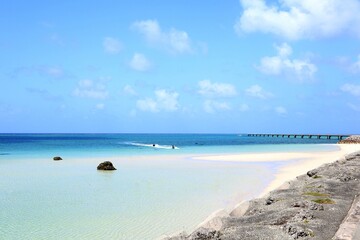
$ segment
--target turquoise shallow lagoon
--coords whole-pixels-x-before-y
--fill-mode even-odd
[[[259,195],[273,178],[280,164],[276,163],[237,163],[198,161],[191,159],[191,155],[219,153],[289,151],[327,151],[335,148],[331,145],[313,144],[274,144],[270,143],[254,144],[221,144],[207,145],[175,144],[181,149],[175,150],[164,148],[135,147],[115,138],[114,144],[121,142],[119,149],[107,146],[108,139],[85,139],[86,144],[74,145],[82,140],[52,138],[38,140],[34,135],[30,140],[17,135],[15,140],[6,135],[0,143],[0,229],[0,239],[154,239],[164,234],[168,234],[181,230],[190,231],[214,211],[223,208],[231,209],[237,202]],[[97,164],[110,158],[118,170],[111,172],[96,171]],[[54,155],[64,156],[64,161],[52,161]],[[228,136],[216,137],[219,143],[228,141]],[[160,146],[170,146],[172,141],[163,139]],[[137,139],[137,143],[148,144],[149,142]],[[231,135],[230,139],[237,139],[237,135]],[[200,142],[192,136],[192,140]]]

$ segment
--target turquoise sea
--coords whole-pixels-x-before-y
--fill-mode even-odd
[[[338,140],[249,137],[245,134],[0,134],[0,239],[155,239],[161,235],[183,230],[190,231],[214,211],[223,208],[229,209],[239,202],[253,197],[261,193],[273,178],[275,173],[282,163],[240,163],[196,161],[190,156],[201,155],[252,152],[305,151],[328,151],[337,147],[330,144]],[[110,159],[118,170],[111,172],[96,171],[97,163]],[[64,161],[52,161],[53,156],[62,156]]]

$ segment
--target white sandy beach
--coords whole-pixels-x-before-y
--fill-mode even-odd
[[[126,164],[126,162],[131,162],[131,164],[145,164],[143,163],[154,164],[164,162],[174,161],[184,159],[203,161],[222,162],[241,162],[245,163],[278,162],[282,163],[275,175],[275,179],[264,190],[260,196],[261,196],[277,188],[286,182],[291,180],[300,175],[304,174],[310,170],[318,167],[326,163],[330,163],[343,157],[347,154],[357,151],[360,151],[360,144],[335,144],[337,149],[326,151],[307,151],[303,152],[299,151],[275,152],[245,153],[223,154],[187,154],[165,155],[141,156],[133,156],[109,157],[105,159],[115,162],[113,163],[121,162]],[[93,158],[87,158],[87,164],[90,162],[97,163],[102,159],[95,157]],[[80,164],[84,163],[81,158],[77,158],[72,161]]]
[[[318,167],[326,163],[330,163],[345,156],[345,155],[353,152],[360,151],[360,144],[337,144],[338,150],[315,152],[287,152],[265,153],[253,153],[239,154],[219,155],[199,156],[193,158],[197,160],[212,161],[248,162],[289,162],[289,164],[284,164],[278,171],[275,176],[275,178],[263,192],[261,196],[279,187],[286,182],[295,178],[296,176],[304,174],[310,170]]]

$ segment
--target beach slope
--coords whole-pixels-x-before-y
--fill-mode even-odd
[[[355,239],[359,234],[359,210],[360,205],[358,195],[360,191],[360,151],[347,155],[332,163],[325,164],[302,175],[293,180],[285,182],[282,186],[262,197],[239,205],[227,216],[216,217],[189,235],[183,234],[167,238],[172,240],[187,239],[203,239],[248,240],[305,239],[327,239]]]

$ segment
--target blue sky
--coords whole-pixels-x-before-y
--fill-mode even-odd
[[[360,1],[356,0],[305,0],[177,1],[155,0],[150,2],[137,0],[131,1],[25,1],[15,0],[2,2],[0,10],[0,132],[89,132],[232,133],[247,132],[314,133],[360,133]]]

